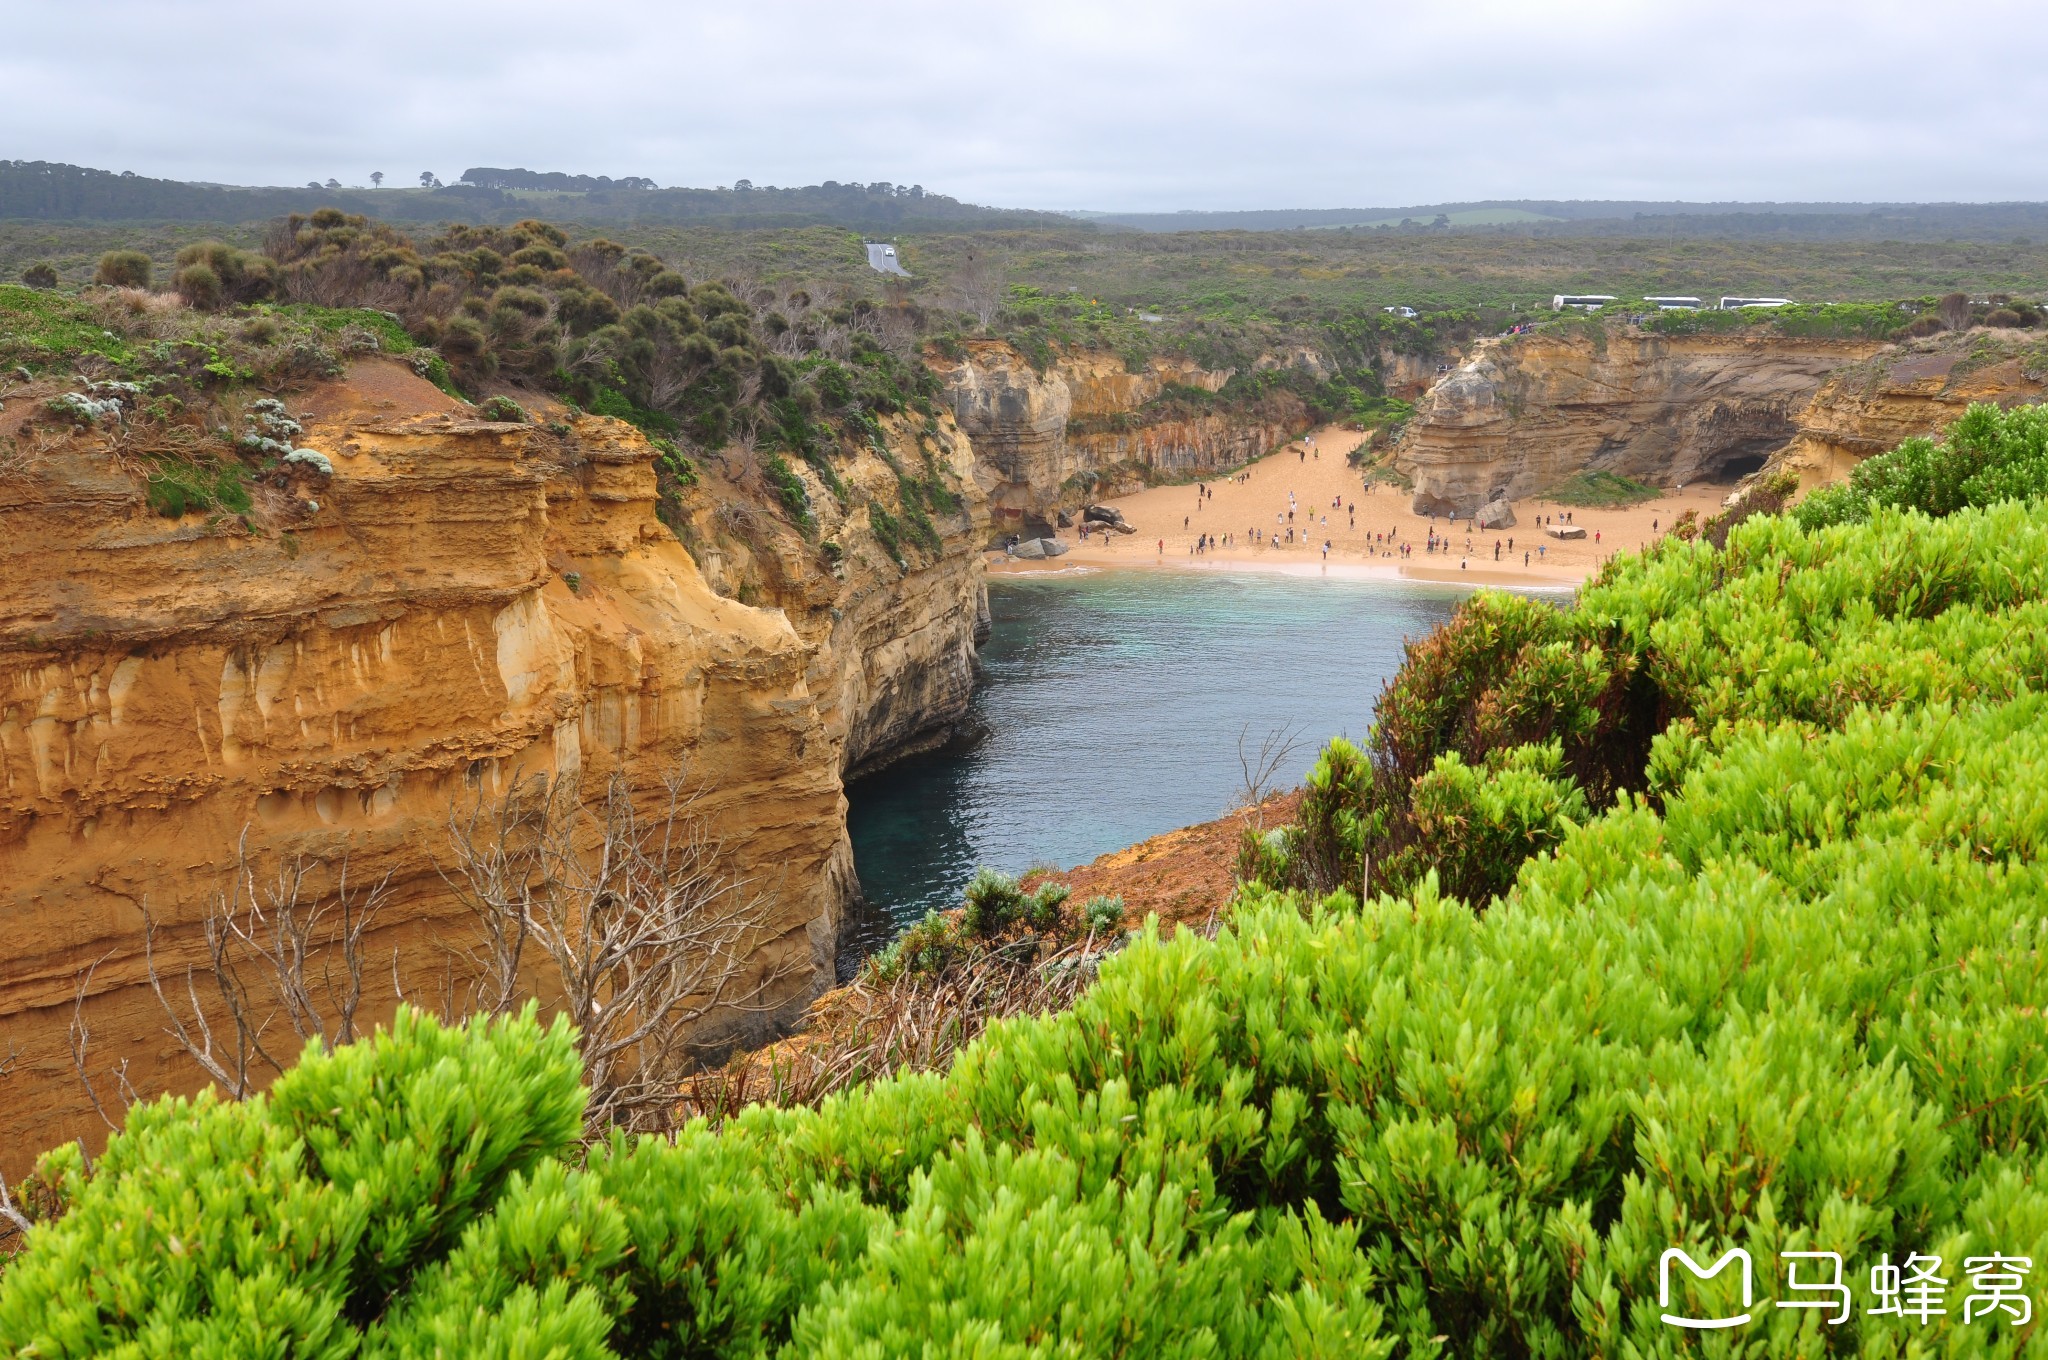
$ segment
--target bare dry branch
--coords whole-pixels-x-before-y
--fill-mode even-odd
[[[548,1001],[575,1024],[590,1095],[588,1115],[591,1128],[665,1129],[674,1123],[678,1087],[698,1063],[691,1032],[713,1013],[757,1009],[785,974],[755,970],[751,956],[768,923],[769,897],[726,872],[723,847],[709,836],[680,775],[665,782],[662,801],[649,816],[639,813],[624,775],[613,775],[600,802],[586,805],[571,777],[514,777],[494,807],[482,800],[450,820],[456,865],[449,879],[479,920],[479,946],[470,956],[477,976],[474,1009],[498,1014],[524,999],[531,967],[539,965]]]
[[[1301,732],[1298,726],[1270,729],[1262,738],[1255,753],[1248,748],[1250,725],[1248,721],[1241,729],[1237,743],[1237,752],[1242,774],[1242,783],[1236,795],[1237,806],[1226,811],[1251,810],[1256,816],[1275,791],[1274,784],[1279,772],[1301,746]]]
[[[934,975],[904,974],[883,983],[867,973],[820,999],[805,1018],[803,1033],[783,1043],[737,1058],[720,1069],[694,1074],[683,1088],[682,1114],[721,1122],[751,1103],[812,1107],[837,1091],[904,1070],[923,1071],[943,1068],[991,1023],[1015,1015],[1044,1013],[1065,1008],[1094,980],[1102,958],[1120,944],[1121,936],[1107,940],[1092,933],[1046,957],[1028,940],[997,947]]]
[[[120,1126],[108,1113],[89,1074],[88,1054],[90,1042],[90,1031],[84,1019],[84,1004],[93,974],[109,955],[103,955],[80,975],[75,987],[73,1016],[69,1030],[70,1050],[74,1071],[82,1085],[94,1110],[110,1130],[118,1131]],[[125,1110],[133,1104],[133,1088],[126,1076],[127,1062],[125,1058],[116,1070],[116,1078]]]
[[[317,893],[310,881],[316,865],[299,856],[281,862],[261,885],[244,829],[230,886],[216,894],[201,925],[209,955],[204,969],[217,999],[213,1016],[201,996],[198,968],[185,970],[183,1002],[175,1004],[165,991],[165,977],[156,960],[156,922],[144,903],[145,962],[150,984],[168,1020],[167,1032],[228,1098],[243,1099],[290,1064],[297,1051],[276,1052],[268,1041],[281,1016],[301,1045],[315,1039],[326,1049],[355,1040],[363,989],[363,941],[389,884],[351,887],[346,856],[334,868],[332,889]]]

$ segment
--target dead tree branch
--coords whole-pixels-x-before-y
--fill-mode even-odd
[[[365,889],[351,884],[345,855],[334,869],[332,889],[316,892],[310,880],[318,864],[300,856],[280,861],[273,874],[261,883],[244,828],[231,885],[215,895],[202,924],[208,953],[204,968],[186,968],[182,1004],[169,997],[156,952],[156,921],[144,906],[145,962],[150,984],[168,1020],[167,1032],[228,1098],[242,1100],[291,1064],[298,1047],[316,1039],[326,1050],[355,1040],[363,989],[363,940],[385,895],[388,880]],[[298,1042],[291,1051],[275,1051],[275,1039],[287,1025]],[[201,997],[200,973],[211,982],[214,1015]]]
[[[1301,735],[1299,726],[1269,729],[1262,738],[1255,753],[1248,748],[1250,725],[1248,721],[1239,732],[1237,752],[1242,774],[1242,782],[1237,794],[1238,808],[1258,813],[1275,790],[1274,784],[1280,770],[1294,755],[1301,745]]]
[[[450,818],[456,865],[449,879],[479,920],[474,1009],[499,1014],[536,993],[575,1024],[590,1095],[587,1118],[593,1131],[615,1126],[638,1130],[672,1127],[682,1079],[697,1066],[691,1033],[713,1013],[758,1009],[785,972],[761,971],[751,957],[769,925],[770,898],[727,872],[723,847],[709,835],[680,774],[665,782],[660,803],[646,816],[636,809],[628,780],[615,773],[600,800],[587,805],[571,777],[513,779],[495,806],[477,803]],[[528,990],[536,966],[539,986]]]

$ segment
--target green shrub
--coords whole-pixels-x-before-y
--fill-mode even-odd
[[[1792,720],[1831,730],[1858,706],[2009,697],[2020,686],[2048,682],[2048,643],[2036,638],[2048,610],[2041,597],[2043,525],[2028,504],[2008,501],[1964,519],[1874,508],[1867,524],[1808,531],[1787,516],[1764,514],[1714,525],[1712,535],[1619,558],[1564,611],[1524,598],[1477,593],[1444,628],[1409,646],[1406,663],[1381,698],[1367,752],[1334,742],[1307,783],[1298,823],[1278,836],[1247,836],[1238,871],[1248,881],[1322,892],[1359,882],[1361,850],[1369,857],[1373,883],[1400,891],[1435,867],[1444,886],[1481,903],[1504,887],[1523,856],[1548,845],[1563,822],[1631,793],[1653,793],[1653,741],[1680,721],[1711,747],[1733,723]],[[2014,413],[1999,428],[2032,428],[2035,417]],[[1751,495],[1771,499],[1781,489],[1762,484]]]
[[[277,282],[278,272],[273,261],[263,254],[245,251],[216,240],[205,240],[185,247],[177,253],[173,284],[188,306],[201,310],[214,310],[226,305],[238,305],[269,297]]]
[[[121,287],[146,288],[150,287],[153,265],[148,255],[135,250],[114,250],[103,253],[97,264],[94,281],[100,285]]]
[[[164,518],[176,519],[190,513],[221,512],[246,515],[253,507],[245,469],[233,460],[201,463],[161,457],[151,463],[145,485],[145,498],[150,508]]]
[[[1085,928],[1092,933],[1102,935],[1118,930],[1122,927],[1126,909],[1125,903],[1121,895],[1097,895],[1089,898],[1082,906],[1082,917]]]
[[[964,891],[965,908],[961,920],[962,928],[972,934],[989,938],[1001,934],[1022,917],[1029,899],[1015,879],[998,873],[984,866],[978,869]]]
[[[55,289],[59,282],[59,276],[54,266],[47,262],[36,262],[24,268],[20,276],[23,285],[32,289],[45,290]]]
[[[511,399],[502,395],[495,395],[483,402],[479,411],[488,421],[511,423],[529,423],[531,418],[525,409]]]
[[[2006,411],[1990,405],[1973,405],[1952,425],[1940,443],[1924,438],[1909,439],[1892,451],[1866,459],[1855,468],[1848,482],[1818,489],[1795,509],[1799,522],[1809,528],[1863,521],[1876,506],[1916,510],[1932,516],[1950,515],[1965,507],[2048,497],[2048,406],[2028,406]]]

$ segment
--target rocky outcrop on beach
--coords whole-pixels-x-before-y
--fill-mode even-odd
[[[144,964],[144,912],[156,925],[156,964],[174,979],[205,959],[202,918],[233,875],[239,845],[264,866],[303,855],[327,885],[345,854],[351,882],[385,885],[369,946],[364,1017],[387,1015],[395,981],[432,1002],[474,926],[447,881],[450,810],[495,798],[517,777],[556,774],[594,795],[618,771],[646,798],[681,769],[733,873],[769,899],[746,951],[751,1006],[708,1019],[705,1038],[746,1037],[797,1013],[833,976],[840,915],[855,892],[842,774],[927,738],[964,712],[987,616],[979,547],[988,521],[968,442],[948,418],[889,427],[883,449],[848,450],[837,462],[844,500],[804,467],[819,524],[808,538],[782,517],[749,466],[709,467],[684,495],[678,532],[657,518],[656,450],[629,425],[559,410],[535,424],[488,423],[396,364],[374,359],[291,402],[334,473],[280,500],[265,490],[253,516],[161,518],[144,504],[140,479],[92,433],[43,449],[0,485],[12,566],[0,588],[0,648],[7,662],[0,706],[0,1021],[22,1058],[0,1117],[0,1148],[36,1148],[99,1130],[67,1057],[74,990],[91,969],[81,1010],[102,1072],[124,1062],[137,1089],[191,1088],[194,1069],[172,1057]],[[897,467],[918,464],[930,450],[929,477],[952,491],[927,543],[876,534],[872,514],[906,519]]]
[[[953,415],[973,441],[996,535],[1048,535],[1061,511],[1073,511],[1088,500],[1138,490],[1157,476],[1194,475],[1240,465],[1264,454],[1311,427],[1306,406],[1285,391],[1266,397],[1255,410],[1205,409],[1197,402],[1171,400],[1174,389],[1209,394],[1221,391],[1235,370],[1207,370],[1182,356],[1155,356],[1134,373],[1117,354],[1084,350],[1059,352],[1042,372],[1007,341],[967,340],[958,358],[928,352],[927,361],[944,381]],[[1261,356],[1256,365],[1324,374],[1328,362],[1310,349]]]
[[[1758,332],[1709,336],[1663,336],[1627,326],[1556,325],[1518,336],[1479,341],[1470,357],[1430,388],[1394,451],[1394,465],[1412,481],[1416,512],[1470,515],[1491,501],[1538,495],[1580,471],[1606,471],[1667,487],[1702,481],[1734,481],[1755,470],[1799,433],[1801,416],[1831,373],[1883,350],[1882,342],[1793,338]]]

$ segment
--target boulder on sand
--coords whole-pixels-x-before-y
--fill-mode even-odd
[[[1070,551],[1070,545],[1055,537],[1048,537],[1038,540],[1044,555],[1050,558],[1065,554]]]
[[[1479,510],[1476,517],[1476,526],[1482,530],[1495,530],[1516,527],[1517,520],[1511,504],[1503,498],[1490,501]]]
[[[1544,526],[1544,531],[1548,536],[1559,539],[1584,539],[1587,531],[1583,527],[1571,524],[1557,524],[1553,523]]]
[[[1134,534],[1135,530],[1126,520],[1120,509],[1105,505],[1091,505],[1084,508],[1083,517],[1085,521],[1101,525],[1125,534]]]
[[[1021,540],[1008,550],[1012,557],[1028,560],[1042,560],[1046,555],[1043,539],[1030,538]]]

